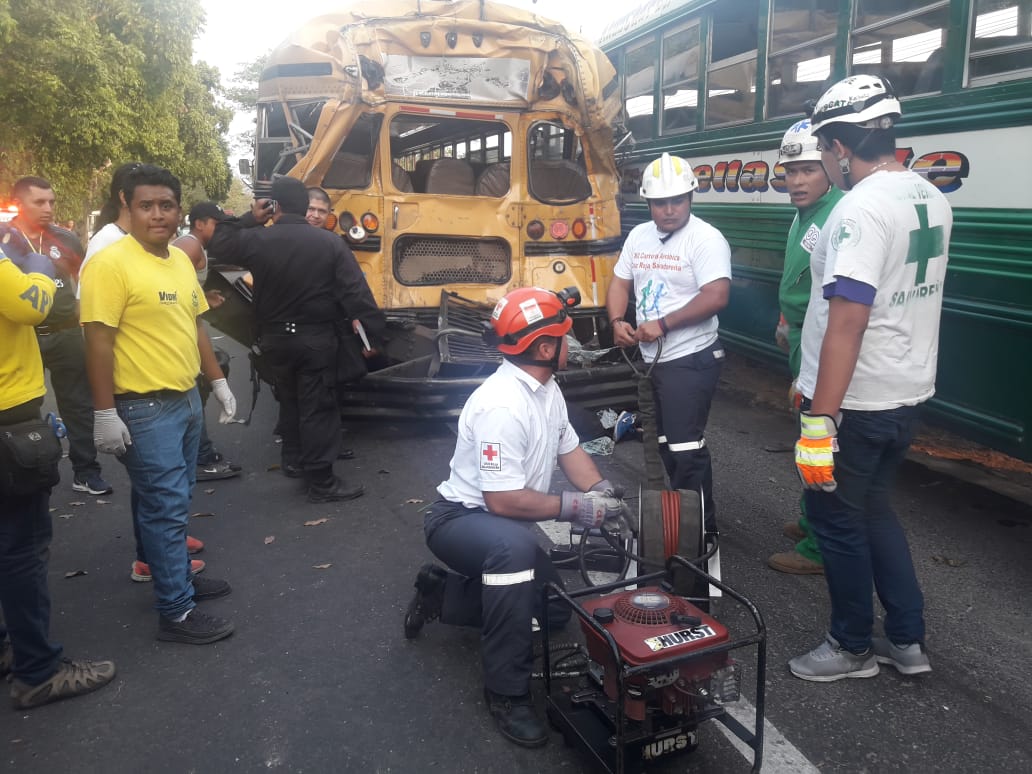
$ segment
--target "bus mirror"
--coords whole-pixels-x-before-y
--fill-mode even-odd
[[[241,175],[247,176],[251,176],[251,165],[249,159],[238,159],[238,169]]]

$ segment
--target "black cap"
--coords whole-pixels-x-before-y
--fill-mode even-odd
[[[191,227],[195,226],[198,221],[212,219],[219,221],[223,220],[226,216],[224,212],[220,206],[214,202],[210,201],[205,201],[195,204],[191,209],[188,216],[189,223]]]
[[[298,179],[284,176],[276,179],[272,185],[270,197],[277,202],[281,211],[286,213],[305,216],[309,205],[309,196],[307,187]]]

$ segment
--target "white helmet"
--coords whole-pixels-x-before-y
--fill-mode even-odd
[[[790,127],[786,132],[782,140],[779,152],[779,164],[802,161],[822,161],[822,155],[818,139],[811,132],[811,123],[809,119],[803,119]]]
[[[894,125],[902,113],[900,104],[888,80],[875,75],[855,75],[844,79],[831,86],[818,100],[811,120],[813,132],[817,132],[827,124],[839,122],[852,124],[863,128],[876,129],[887,129]]]
[[[688,193],[697,189],[699,184],[690,166],[686,160],[677,156],[672,156],[668,153],[663,153],[661,157],[648,164],[643,171],[640,195],[646,199],[665,199]]]

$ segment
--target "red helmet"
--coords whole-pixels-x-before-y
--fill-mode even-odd
[[[516,355],[522,353],[541,336],[563,337],[572,328],[572,321],[567,310],[580,303],[580,292],[575,288],[567,288],[557,293],[535,287],[517,289],[509,293],[497,303],[492,313],[490,323],[485,325],[484,338],[487,343],[495,345],[503,354]]]

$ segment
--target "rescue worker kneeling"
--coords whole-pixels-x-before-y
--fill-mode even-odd
[[[546,744],[547,733],[529,695],[533,656],[532,618],[548,614],[551,625],[563,625],[570,617],[568,608],[541,611],[541,589],[547,581],[561,582],[530,522],[558,519],[589,527],[617,527],[623,522],[625,506],[619,489],[603,478],[569,423],[565,400],[552,375],[567,364],[566,334],[572,327],[568,309],[580,301],[575,288],[556,294],[536,287],[512,291],[494,307],[490,324],[485,323],[484,338],[504,355],[505,361],[468,399],[458,421],[458,437],[448,479],[437,488],[442,497],[426,510],[424,527],[428,548],[451,569],[425,564],[416,578],[416,592],[405,617],[405,637],[415,638],[425,623],[440,618],[443,623],[480,627],[486,701],[502,735],[527,748]],[[548,494],[555,461],[577,491]]]

